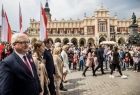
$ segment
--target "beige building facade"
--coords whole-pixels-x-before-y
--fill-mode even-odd
[[[64,44],[71,43],[78,46],[84,46],[88,44],[88,43],[97,44],[97,46],[100,42],[104,41],[108,41],[113,40],[117,42],[119,43],[117,44],[125,44],[127,41],[129,33],[129,27],[131,24],[132,23],[131,18],[122,20],[117,19],[117,16],[113,16],[113,17],[110,16],[110,12],[105,8],[102,6],[97,10],[94,13],[91,17],[86,17],[85,15],[84,19],[80,20],[81,19],[73,20],[74,19],[66,20],[65,19],[59,20],[51,20],[51,16],[49,6],[48,8],[48,3],[46,3],[45,10],[47,15],[49,19],[47,27],[48,38],[52,40],[53,43],[58,42],[60,42]],[[40,23],[37,21],[33,19],[30,19],[30,26],[28,29],[28,33],[31,39],[35,38],[38,39],[39,39]],[[140,34],[140,18],[137,18],[137,23],[139,26],[138,30]]]

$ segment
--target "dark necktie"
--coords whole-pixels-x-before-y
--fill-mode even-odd
[[[31,66],[29,62],[28,60],[27,62],[27,57],[25,56],[23,56],[24,62],[29,70],[32,72],[32,70],[30,66]]]

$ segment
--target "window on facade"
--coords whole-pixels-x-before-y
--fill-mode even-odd
[[[125,27],[123,27],[123,32],[125,32]]]
[[[74,34],[74,31],[71,31],[71,34]]]
[[[57,33],[56,29],[53,29],[53,34],[57,34]]]
[[[91,35],[89,34],[94,34],[94,26],[88,26],[87,29],[87,34],[88,34]]]
[[[64,31],[65,34],[67,34],[67,31]]]
[[[84,29],[80,29],[81,36],[82,35],[84,35]]]
[[[120,32],[120,27],[118,27],[117,30],[117,32]]]
[[[61,29],[60,30],[60,34],[64,34],[63,31],[65,30]]]
[[[66,32],[67,30],[67,34],[69,34],[69,30],[67,28]]]
[[[50,34],[53,34],[52,30],[51,29]]]
[[[115,31],[114,26],[111,26],[110,28],[110,32],[114,32]]]
[[[38,34],[38,31],[36,31],[36,34]]]
[[[58,34],[60,34],[60,29],[57,29]]]
[[[128,27],[126,27],[126,32],[128,32]]]
[[[77,34],[77,29],[74,29],[74,34]]]
[[[102,22],[104,21],[100,22],[99,21],[98,28],[99,32],[106,32],[107,31],[106,26],[106,22]]]

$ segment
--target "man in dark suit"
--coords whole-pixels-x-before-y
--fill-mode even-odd
[[[54,82],[54,78],[55,70],[53,57],[51,51],[52,53],[51,48],[51,43],[49,39],[46,39],[44,42],[44,43],[46,47],[43,57],[43,58],[45,62],[44,61],[45,65],[48,75],[48,77],[50,81],[49,86],[48,84],[49,90],[51,95],[56,95],[55,87]]]
[[[104,55],[103,57],[104,53],[104,49],[101,44],[100,46],[99,44],[99,49],[98,47],[96,54],[97,52],[97,58],[98,62],[99,62],[97,67],[95,68],[95,72],[100,68],[101,68],[101,73],[104,74],[105,74],[104,71],[103,67]],[[93,74],[96,75],[95,73]]]
[[[0,64],[0,95],[39,95],[39,94],[41,91],[41,87],[39,81],[39,80],[35,66],[35,65],[31,56],[27,54],[29,46],[29,39],[27,35],[22,33],[17,33],[13,35],[12,39],[12,43],[14,50],[14,52],[4,59]]]

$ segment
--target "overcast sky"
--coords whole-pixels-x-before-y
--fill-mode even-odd
[[[94,11],[100,7],[103,2],[104,7],[108,9],[110,11],[110,15],[112,16],[116,13],[119,19],[127,18],[125,19],[131,18],[132,13],[135,12],[135,13],[138,19],[140,16],[140,0],[48,0],[50,9],[51,10],[52,18],[53,19],[61,20],[63,18],[67,20],[71,18],[74,19],[83,19],[84,15],[85,12],[87,16],[92,16],[94,15]],[[19,2],[20,2],[22,14],[23,20],[23,31],[27,29],[28,26],[29,28],[29,19],[32,18],[36,19],[38,22],[40,18],[40,1],[44,7],[47,0],[0,0],[0,11],[3,3],[3,5],[5,10],[6,10],[12,30],[19,31],[19,12]],[[0,26],[1,24],[1,16],[0,18]]]

